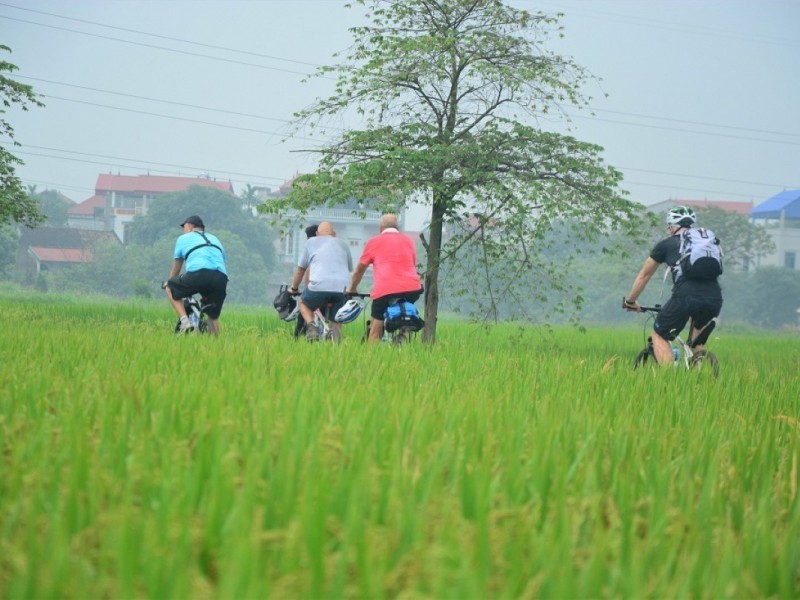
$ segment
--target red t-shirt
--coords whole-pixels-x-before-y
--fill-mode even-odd
[[[388,295],[419,290],[422,284],[416,269],[416,254],[414,241],[397,231],[386,230],[380,234],[368,240],[358,262],[366,266],[373,265],[373,286],[370,294],[373,299]]]

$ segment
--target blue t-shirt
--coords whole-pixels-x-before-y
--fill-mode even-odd
[[[227,275],[226,264],[227,256],[221,243],[217,237],[209,233],[205,233],[201,235],[199,231],[193,231],[182,235],[176,240],[173,259],[184,259],[186,272],[196,271],[202,269],[217,270]],[[203,235],[212,244],[218,247],[207,245]],[[196,246],[200,247],[190,253]],[[184,257],[189,253],[188,260]]]

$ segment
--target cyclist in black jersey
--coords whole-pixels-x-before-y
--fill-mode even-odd
[[[673,363],[671,343],[691,318],[692,326],[689,337],[690,341],[697,340],[700,332],[710,333],[710,327],[706,329],[720,314],[723,302],[721,288],[716,277],[704,280],[693,279],[681,275],[681,270],[677,266],[680,260],[681,233],[695,224],[696,216],[694,210],[685,206],[676,206],[668,211],[666,222],[669,235],[655,245],[635,279],[629,292],[625,298],[623,308],[639,312],[640,308],[638,300],[652,276],[662,264],[667,264],[671,270],[673,285],[671,297],[661,308],[654,322],[653,343],[654,354],[659,364],[669,365]],[[699,352],[703,352],[704,344],[699,342],[694,348]]]

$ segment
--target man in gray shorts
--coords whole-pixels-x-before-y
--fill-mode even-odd
[[[306,271],[310,273],[307,286],[300,297],[299,310],[306,323],[313,322],[313,311],[318,308],[324,309],[327,305],[331,304],[330,315],[334,315],[345,302],[344,291],[349,282],[353,264],[351,252],[346,243],[336,238],[334,230],[330,222],[321,222],[318,227],[316,236],[308,239],[301,256],[289,290],[292,293],[296,293]],[[317,339],[319,333],[315,327],[306,327],[306,340],[313,341]],[[341,325],[331,319],[331,326],[341,331]]]

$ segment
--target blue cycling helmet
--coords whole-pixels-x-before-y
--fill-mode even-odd
[[[354,321],[362,311],[364,307],[364,302],[358,298],[351,298],[338,310],[335,316],[335,321],[344,324]]]

